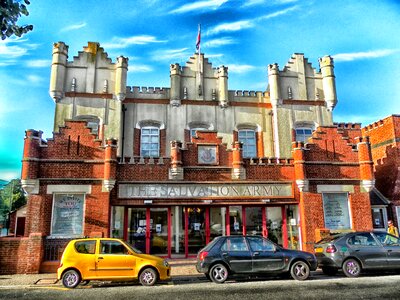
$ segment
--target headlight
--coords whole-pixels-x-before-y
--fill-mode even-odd
[[[168,267],[169,265],[169,264],[165,259],[163,262],[163,266]]]

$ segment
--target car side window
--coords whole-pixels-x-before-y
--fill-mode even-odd
[[[75,248],[78,253],[87,254],[93,254],[95,253],[95,249],[96,241],[83,241],[79,242],[76,242],[75,244]]]
[[[244,238],[242,237],[235,237],[231,238],[227,238],[224,243],[221,247],[221,251],[247,251],[249,250],[246,242]]]
[[[356,234],[349,238],[347,241],[348,244],[354,246],[377,246],[377,243],[371,235],[370,233],[359,233],[361,234]]]
[[[396,237],[384,232],[375,232],[374,234],[383,245],[400,245],[400,243],[399,238]]]
[[[273,243],[267,240],[262,238],[252,237],[248,237],[248,240],[250,244],[252,251],[274,251],[275,249]]]
[[[103,254],[129,254],[129,252],[128,250],[124,245],[117,241],[101,241],[100,244],[100,253]]]

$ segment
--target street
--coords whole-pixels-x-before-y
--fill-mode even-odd
[[[69,290],[64,288],[60,284],[40,286],[0,286],[0,299],[98,299],[180,299],[184,300],[207,299],[253,299],[327,299],[400,299],[400,275],[386,275],[366,274],[359,278],[352,279],[345,277],[341,274],[329,277],[324,275],[320,272],[315,272],[312,278],[303,282],[290,279],[270,279],[232,280],[220,285],[209,282],[202,278],[175,280],[171,282],[159,284],[153,287],[143,287],[137,284],[123,283],[107,283],[93,282],[88,285]]]

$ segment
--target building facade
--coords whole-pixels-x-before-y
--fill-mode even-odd
[[[66,242],[73,237],[92,236],[110,236],[125,239],[144,252],[174,258],[191,256],[218,235],[251,234],[262,235],[285,247],[313,251],[313,243],[329,232],[352,230],[367,230],[372,228],[370,192],[375,184],[369,140],[362,138],[360,124],[333,124],[332,112],[337,102],[333,61],[330,56],[319,59],[320,71],[315,70],[303,54],[294,54],[282,70],[276,63],[268,66],[268,90],[261,92],[228,90],[228,67],[214,67],[203,54],[194,54],[183,67],[177,64],[170,65],[170,88],[126,87],[128,59],[119,56],[114,64],[98,43],[89,43],[72,61],[68,61],[68,46],[61,42],[54,44],[49,94],[55,100],[54,137],[45,141],[38,130],[26,130],[22,171],[22,185],[29,194],[26,220],[25,237],[9,241],[6,247],[25,251],[21,244],[29,244],[37,250],[29,262],[22,260],[13,263],[4,257],[0,262],[10,272],[32,272],[45,271],[55,265]]]
[[[391,205],[373,207],[373,213],[374,229],[387,228],[387,219],[393,220],[397,227],[400,225],[400,115],[392,115],[380,120],[366,126],[362,130],[364,136],[368,136],[370,140],[372,156],[374,164],[374,175],[376,179],[376,188],[387,201]]]

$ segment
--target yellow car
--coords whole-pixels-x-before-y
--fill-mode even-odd
[[[66,247],[63,253],[57,273],[58,279],[62,281],[63,285],[68,288],[74,288],[82,282],[87,284],[90,280],[119,281],[125,281],[138,280],[143,286],[152,286],[159,280],[170,280],[171,268],[166,260],[156,256],[143,254],[139,251],[120,239],[108,238],[88,238],[82,239],[71,240]]]

